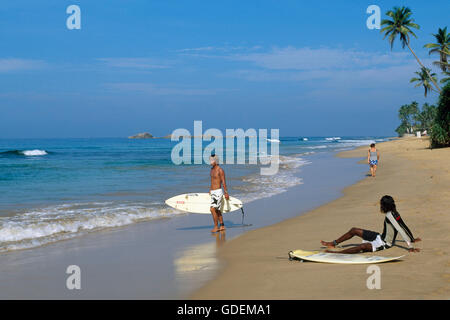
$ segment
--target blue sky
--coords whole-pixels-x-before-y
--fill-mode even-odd
[[[0,138],[89,137],[118,137],[146,131],[160,137],[177,128],[193,129],[193,120],[203,120],[203,128],[279,128],[281,136],[392,135],[398,123],[397,110],[401,105],[413,101],[435,103],[437,95],[423,96],[423,89],[414,87],[409,80],[419,68],[411,54],[396,42],[393,52],[378,30],[369,30],[366,26],[366,8],[373,3],[380,6],[383,14],[394,6],[406,5],[412,9],[414,21],[421,26],[411,44],[427,67],[438,57],[429,56],[423,45],[433,41],[438,28],[449,24],[450,1],[338,1],[207,1],[93,0],[74,1],[55,0],[25,1],[5,1],[0,7]],[[81,7],[81,30],[68,30],[66,26],[66,9],[71,3]]]

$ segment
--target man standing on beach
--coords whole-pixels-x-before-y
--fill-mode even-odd
[[[214,233],[225,230],[222,213],[221,213],[220,209],[223,202],[223,195],[228,201],[229,195],[227,189],[224,170],[218,164],[219,160],[217,155],[212,154],[210,157],[211,170],[210,173],[211,181],[211,185],[209,193],[211,195],[211,199],[210,210],[213,217],[214,223],[214,228],[210,231]],[[217,224],[220,223],[220,226]]]

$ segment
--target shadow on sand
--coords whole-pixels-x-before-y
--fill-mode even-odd
[[[230,221],[224,221],[225,227],[226,228],[232,228],[245,227],[249,227],[253,225],[251,224],[236,224]],[[198,230],[211,229],[212,227],[212,225],[207,225],[203,226],[195,226],[182,228],[178,228],[175,230],[185,230],[183,231],[190,230]]]

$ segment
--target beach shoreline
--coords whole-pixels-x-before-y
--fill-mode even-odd
[[[380,165],[376,178],[367,177],[343,190],[343,196],[308,212],[272,225],[248,232],[222,246],[218,252],[218,258],[222,266],[216,277],[191,295],[193,299],[448,299],[450,295],[450,263],[448,258],[450,215],[450,174],[448,164],[450,149],[428,149],[429,139],[405,138],[377,144],[381,154]],[[320,240],[332,241],[352,227],[358,227],[381,232],[383,217],[379,211],[379,199],[386,194],[393,196],[396,201],[398,210],[415,236],[423,239],[417,245],[422,251],[418,253],[408,253],[399,235],[393,248],[374,254],[386,256],[406,255],[399,262],[380,264],[381,278],[381,290],[369,290],[366,283],[368,276],[366,265],[339,265],[297,262],[288,260],[288,251],[297,249],[321,250]],[[354,165],[366,164],[367,147],[361,147],[339,153],[339,157],[363,159]],[[353,238],[345,244],[360,244],[360,239]]]
[[[303,183],[287,188],[284,192],[247,203],[245,207],[245,222],[248,226],[242,227],[242,216],[240,212],[223,215],[227,226],[226,237],[211,234],[211,217],[207,215],[183,214],[173,218],[145,221],[121,227],[91,232],[69,239],[50,243],[30,249],[9,251],[0,254],[0,299],[183,299],[188,297],[206,282],[215,277],[221,265],[216,256],[217,248],[227,241],[233,239],[250,230],[268,226],[312,209],[341,196],[340,189],[359,180],[363,172],[360,168],[354,168],[353,159],[336,159],[333,152],[317,152],[306,157],[309,163],[294,171],[295,177],[300,178]],[[65,286],[67,276],[65,272],[68,265],[78,265],[82,273],[82,290],[68,290]],[[339,165],[341,170],[337,172],[333,171],[333,165]],[[325,177],[332,177],[331,181],[324,183]]]

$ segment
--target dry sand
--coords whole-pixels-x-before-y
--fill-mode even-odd
[[[197,299],[445,299],[450,298],[450,262],[449,258],[450,204],[450,148],[429,150],[427,138],[407,138],[377,144],[381,157],[376,179],[368,176],[359,182],[343,190],[344,196],[307,213],[271,226],[249,232],[225,244],[219,252],[219,258],[225,265],[215,279],[194,293],[190,298]],[[400,241],[391,249],[372,254],[387,256],[406,255],[401,261],[377,265],[381,268],[381,289],[369,290],[366,285],[367,277],[367,265],[341,265],[288,261],[288,251],[296,249],[313,250],[323,250],[319,240],[332,241],[353,227],[382,231],[384,215],[379,212],[379,199],[386,194],[393,196],[396,201],[398,211],[415,236],[423,240],[415,245],[422,250],[418,253],[408,253],[405,249],[405,243]],[[356,165],[366,164],[367,146],[355,150],[343,152],[339,156],[346,157],[365,158]],[[357,244],[362,242],[356,237],[343,244]],[[396,240],[402,240],[400,234]]]

